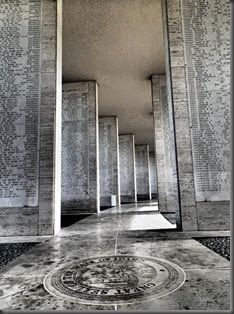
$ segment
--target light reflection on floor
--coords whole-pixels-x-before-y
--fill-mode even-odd
[[[122,213],[125,215],[121,218],[121,222],[120,226],[121,230],[151,230],[172,229],[176,229],[176,224],[172,224],[160,214],[158,206],[158,202],[152,201],[147,203],[145,202],[141,202],[133,204],[126,205],[122,205],[120,208]]]
[[[95,310],[146,311],[160,312],[164,311],[203,310],[230,310],[230,262],[207,248],[184,233],[176,230],[174,225],[165,219],[158,210],[156,202],[140,202],[136,204],[127,204],[117,208],[111,208],[85,218],[62,230],[56,235],[37,245],[30,251],[9,264],[0,271],[0,310],[60,310],[91,311]],[[116,257],[120,256],[136,258],[140,256],[146,259],[162,259],[179,266],[186,273],[186,280],[180,288],[167,295],[159,298],[151,296],[153,299],[136,302],[129,304],[117,304],[113,305],[107,304],[85,304],[73,302],[50,294],[44,287],[44,279],[50,272],[70,263],[78,263],[82,259],[94,260],[101,256],[111,256]],[[143,284],[140,289],[148,289]],[[130,265],[129,271],[135,268]],[[123,293],[127,293],[124,289]]]

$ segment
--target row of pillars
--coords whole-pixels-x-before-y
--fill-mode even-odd
[[[62,192],[61,196],[62,214],[77,214],[98,212],[103,207],[117,206],[122,203],[137,202],[137,200],[151,200],[152,196],[156,196],[157,192],[155,156],[153,152],[149,153],[149,145],[135,145],[134,134],[119,135],[118,126],[118,117],[98,117],[98,86],[95,81],[80,82],[63,84],[62,111]]]
[[[42,235],[55,234],[60,230],[61,207],[61,195],[63,210],[69,204],[69,209],[75,208],[78,194],[80,211],[99,207],[99,175],[100,164],[103,160],[99,158],[98,107],[97,86],[95,82],[87,82],[64,85],[62,93],[62,0],[53,1],[49,0],[36,1],[14,0],[6,1],[0,7],[0,33],[4,34],[1,39],[1,46],[4,52],[1,64],[1,112],[0,135],[1,150],[0,177],[0,236],[21,235]],[[187,24],[193,15],[193,23],[198,17],[193,1],[166,0],[161,2],[162,8],[166,73],[166,81],[160,75],[152,77],[152,97],[154,113],[158,203],[161,211],[175,211],[177,219],[177,226],[183,230],[228,230],[230,221],[230,198],[229,131],[229,85],[228,72],[222,71],[218,74],[224,83],[220,85],[219,93],[211,97],[208,92],[208,110],[204,116],[204,89],[210,91],[211,87],[217,90],[216,77],[208,82],[204,72],[200,77],[200,64],[196,61],[202,57],[193,53],[201,33],[206,34],[199,43],[214,60],[211,67],[214,74],[221,58],[229,65],[228,51],[230,46],[229,37],[229,4],[223,0],[221,14],[225,33],[221,44],[213,54],[208,38],[216,38],[215,31],[205,25],[205,17],[202,23]],[[217,112],[216,105],[219,109],[217,132],[209,132],[217,126],[212,122],[216,119]],[[12,40],[12,31],[6,32],[10,25],[14,25],[15,40]],[[207,25],[214,23],[216,18],[214,14]],[[123,168],[120,161],[120,180]],[[206,155],[206,143],[210,150]],[[202,120],[202,128],[197,124]],[[217,32],[217,40],[221,39]],[[108,168],[100,171],[109,171]],[[215,7],[211,6],[214,13]]]
[[[44,235],[55,234],[60,230],[61,208],[62,203],[62,211],[71,213],[78,208],[80,213],[87,211],[96,212],[100,205],[106,202],[106,193],[109,201],[111,195],[116,195],[117,202],[135,201],[137,192],[139,198],[158,192],[159,196],[159,206],[165,208],[164,180],[160,170],[160,160],[157,160],[157,169],[158,191],[156,191],[156,183],[150,187],[149,183],[147,193],[143,189],[143,181],[148,179],[141,164],[142,160],[138,161],[138,148],[134,147],[132,134],[130,143],[127,149],[127,137],[120,136],[117,142],[120,148],[109,147],[98,138],[102,131],[110,137],[114,136],[114,131],[106,132],[111,126],[105,125],[98,127],[98,105],[97,84],[93,81],[62,85],[62,0],[53,1],[45,0],[33,3],[21,0],[15,2],[19,3],[20,13],[14,21],[19,39],[23,36],[23,41],[12,42],[10,33],[4,33],[2,44],[6,52],[15,50],[10,59],[4,59],[1,79],[3,88],[1,129],[0,136],[1,147],[0,184],[0,236],[33,235]],[[10,17],[14,15],[14,5],[7,2],[0,10],[0,16],[4,26],[11,22]],[[132,170],[131,175],[127,171],[131,168],[126,160],[126,150],[132,151],[132,162],[140,172],[139,176]],[[33,57],[28,55],[28,47],[34,48],[30,51],[35,59],[34,67],[27,67]],[[119,169],[114,163],[113,156],[116,149],[119,160]],[[116,186],[107,183],[112,181],[114,177],[118,177]],[[151,179],[156,180],[156,171],[151,171]],[[37,26],[33,24],[35,20],[40,21]],[[37,28],[37,32],[31,29],[32,25]],[[9,81],[11,87],[13,92],[9,92]],[[32,36],[24,37],[32,31]],[[106,164],[105,159],[113,161]],[[35,80],[30,80],[33,73]],[[112,145],[114,140],[107,141]],[[112,171],[112,176],[107,177]],[[143,156],[141,151],[139,155]]]

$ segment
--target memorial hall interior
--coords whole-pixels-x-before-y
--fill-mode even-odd
[[[227,0],[0,0],[0,252],[0,310],[34,310],[118,311],[231,310],[230,289],[230,43],[231,3]]]

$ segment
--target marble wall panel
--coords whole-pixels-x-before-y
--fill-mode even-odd
[[[230,216],[231,212],[230,203],[229,201],[214,201],[212,202],[197,202],[198,227],[198,230],[230,230]]]
[[[230,125],[230,109],[229,105],[230,93],[229,88],[230,82],[228,65],[230,61],[229,51],[230,47],[230,3],[224,0],[220,1],[212,1],[168,0],[162,1],[167,74],[167,84],[173,100],[173,106],[175,121],[175,130],[177,149],[178,172],[180,195],[182,224],[186,229],[197,230],[210,230],[217,223],[216,214],[220,209],[221,200],[227,200],[231,197],[229,193],[230,183],[229,175],[230,159],[229,131]],[[224,210],[223,222],[229,221],[229,212]],[[227,229],[229,224],[223,223],[221,228]],[[194,211],[193,218],[189,219],[192,207]],[[216,209],[213,212],[209,210],[209,206]],[[207,206],[202,206],[204,200],[209,202],[204,202]],[[201,216],[200,207],[204,210]]]
[[[97,89],[97,85],[95,81],[85,81],[87,82],[69,83],[63,84],[63,110],[62,133],[62,214],[69,214],[90,213],[99,211],[99,184],[98,180],[99,176],[98,159],[98,118]]]
[[[31,1],[26,1],[14,1],[4,1],[1,4],[0,14],[1,22],[0,28],[1,62],[0,84],[1,94],[0,140],[2,149],[0,167],[0,207],[13,207],[38,206],[38,169],[39,131],[38,127],[39,121],[40,91],[40,80],[39,73],[41,69],[40,65],[41,43],[40,39],[41,31],[41,3],[38,1]],[[33,36],[34,41],[30,40]]]
[[[184,32],[187,84],[189,100],[190,118],[192,129],[193,153],[195,183],[196,201],[215,201],[230,200],[230,92],[230,2],[226,0],[219,1],[217,0],[196,1],[182,0],[182,21]]]
[[[61,134],[59,127],[61,118],[61,76],[58,75],[61,71],[62,1],[39,0],[14,0],[12,1],[2,1],[0,9],[1,23],[0,27],[1,73],[1,108],[0,139],[2,150],[0,168],[1,175],[0,194],[0,207],[4,207],[2,214],[8,212],[6,219],[9,225],[4,234],[14,235],[13,229],[16,235],[47,235],[55,233],[54,224],[56,219],[54,213],[60,211],[59,194],[60,196],[59,166],[55,167],[56,153],[61,150],[60,144]],[[32,216],[31,226],[28,225],[30,212]],[[3,227],[5,219],[0,222],[0,231]]]
[[[157,177],[156,160],[155,154],[154,152],[150,152],[149,154],[150,164],[150,172],[151,188],[151,192],[152,198],[157,198]]]
[[[119,146],[118,123],[118,117],[103,117],[99,119],[99,170],[100,192],[100,206],[109,207],[111,206],[111,197],[113,194],[116,198],[116,205],[120,205],[120,192],[119,169]]]
[[[147,145],[136,145],[135,148],[136,171],[136,175],[137,195],[137,199],[140,200],[150,200],[151,198],[151,194],[150,173],[149,152],[149,146]]]
[[[136,179],[135,156],[135,144],[134,135],[130,134],[131,135],[119,135],[119,150],[120,172],[120,187],[121,199],[121,203],[130,202],[137,202]]]
[[[38,207],[24,208],[19,207],[19,208],[15,207],[11,208],[11,212],[9,214],[9,208],[1,208],[0,213],[0,220],[1,224],[0,229],[0,235],[1,237],[20,236],[37,236],[38,212],[39,211]]]

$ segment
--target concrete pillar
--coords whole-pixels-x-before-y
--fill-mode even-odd
[[[149,145],[136,145],[135,148],[136,169],[136,175],[137,195],[137,200],[151,200],[151,193],[150,174],[149,153]]]
[[[114,204],[112,204],[111,196],[115,196],[116,200],[116,205],[119,206],[120,204],[120,191],[119,168],[119,146],[118,123],[118,117],[103,117],[99,119],[99,169],[100,191],[100,207],[110,207]]]
[[[62,53],[62,1],[55,1],[45,0],[39,1],[19,0],[3,1],[0,6],[0,29],[1,55],[0,88],[1,100],[0,109],[1,113],[0,124],[0,207],[0,236],[33,235],[51,235],[57,233],[60,228],[60,197],[61,191],[60,187],[61,117],[61,77],[62,65],[61,61]]]
[[[175,154],[174,129],[173,122],[173,116],[170,110],[167,94],[166,78],[165,75],[152,75],[152,88],[153,110],[154,120],[155,138],[156,158],[157,174],[158,188],[159,210],[162,212],[175,212],[179,211],[178,196],[177,176]]]
[[[97,85],[95,81],[84,81],[86,82],[71,83],[63,84],[63,111],[62,134],[62,214],[73,214],[95,213],[99,212],[99,170],[98,137],[98,112],[97,89]]]
[[[169,0],[162,1],[167,75],[169,88],[173,100],[177,151],[179,186],[181,205],[182,230],[222,230],[229,229],[230,223],[230,91],[230,2],[223,0],[207,0],[205,6],[202,0]]]
[[[120,169],[120,187],[121,199],[121,203],[136,202],[137,200],[136,183],[136,179],[135,156],[135,144],[134,135],[130,134],[128,135],[119,135],[119,147]]]
[[[156,161],[156,157],[154,152],[150,152],[149,154],[150,166],[150,177],[151,191],[151,195],[152,199],[157,199],[157,178]]]
[[[165,90],[165,76],[161,75],[152,77],[152,91],[153,111],[155,138],[156,163],[157,171],[157,180],[158,200],[159,210],[163,212],[167,211],[166,185],[165,168],[166,167],[165,162],[165,156],[164,143],[163,132],[162,109],[162,105],[163,101],[165,102]]]

